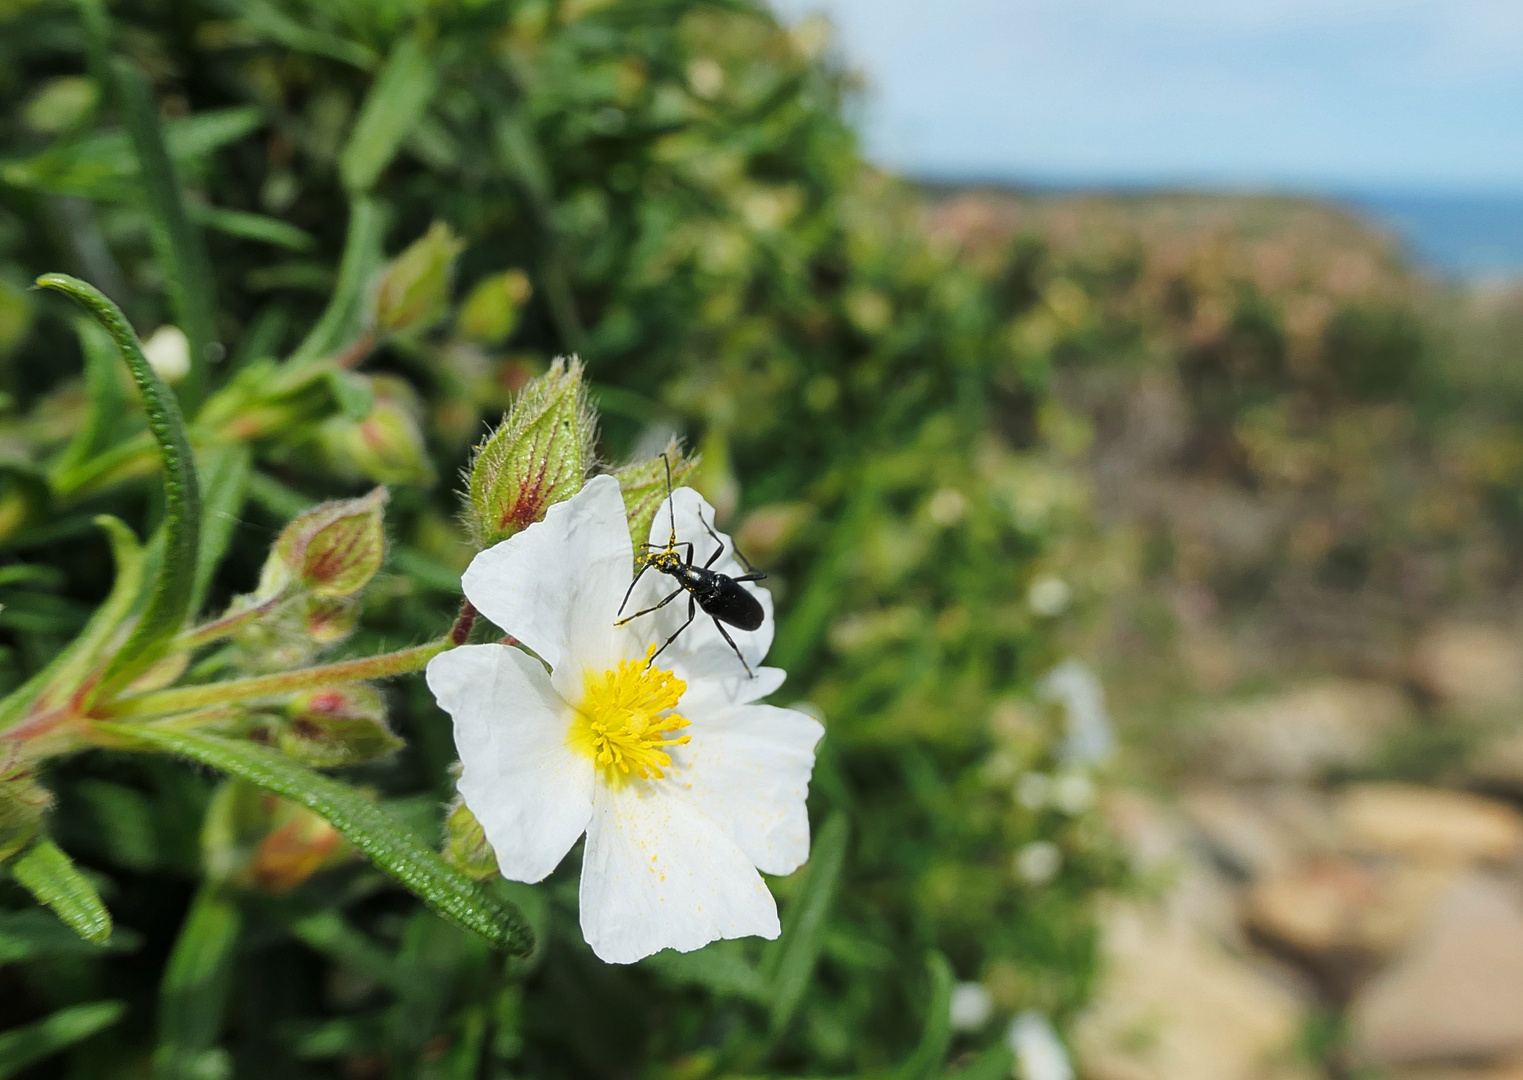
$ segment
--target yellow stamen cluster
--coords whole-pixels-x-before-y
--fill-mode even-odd
[[[589,671],[585,677],[583,697],[572,725],[571,740],[573,746],[592,757],[611,782],[631,777],[662,778],[672,759],[663,747],[687,744],[690,736],[671,736],[690,724],[686,718],[666,711],[675,707],[686,689],[685,681],[651,663],[656,647],[651,645],[644,660],[623,660],[617,668],[600,673]]]

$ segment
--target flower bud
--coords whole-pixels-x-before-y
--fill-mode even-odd
[[[499,874],[497,859],[485,836],[481,825],[463,801],[457,800],[446,816],[446,838],[443,852],[445,859],[474,880],[484,880]]]
[[[516,327],[521,307],[533,293],[528,276],[521,270],[513,269],[484,278],[473,287],[460,307],[456,317],[456,330],[461,337],[485,345],[494,345],[506,340]]]
[[[179,328],[172,325],[166,325],[159,328],[142,343],[142,351],[149,364],[166,383],[175,384],[189,374],[191,367],[190,345],[187,336]]]
[[[359,421],[344,415],[332,416],[319,426],[317,439],[329,466],[340,476],[357,479],[362,477],[377,483],[429,485],[433,480],[433,471],[418,418],[419,408],[415,393],[404,381],[380,375],[370,380],[375,399],[367,415]]]
[[[384,334],[404,334],[421,333],[437,323],[445,315],[448,303],[453,262],[465,245],[455,237],[447,223],[435,222],[424,236],[413,243],[383,269],[376,286],[374,309],[376,327]]]
[[[37,782],[30,764],[22,755],[19,747],[13,745],[0,750],[0,862],[10,858],[28,844],[41,828],[43,816],[52,803],[51,794]]]
[[[664,451],[665,461],[659,455],[646,461],[627,464],[614,472],[624,500],[631,536],[637,550],[649,540],[651,525],[655,515],[668,494],[667,462],[670,464],[670,480],[672,489],[683,486],[684,480],[698,466],[698,458],[686,458],[679,443],[674,437]]]
[[[385,553],[384,508],[389,495],[380,486],[363,498],[326,502],[300,515],[282,530],[263,569],[258,594],[262,598],[272,597],[293,583],[313,596],[330,599],[354,596],[361,591],[382,565]]]
[[[478,446],[470,468],[468,487],[468,521],[477,544],[484,548],[500,542],[543,518],[548,507],[577,493],[594,461],[595,414],[587,403],[582,362],[576,359],[557,359],[546,374],[530,383],[514,402],[505,421]]]
[[[398,750],[404,744],[387,725],[384,702],[379,691],[366,684],[356,683],[329,687],[301,694],[291,700],[285,708],[288,723],[277,732],[276,743],[283,753],[308,765],[323,768],[355,764],[379,758]]]
[[[361,608],[358,596],[337,598],[308,597],[301,612],[302,626],[306,634],[316,646],[324,647],[335,644],[350,635],[357,624]]]
[[[353,853],[332,825],[311,810],[237,780],[222,783],[215,792],[202,823],[203,858],[208,878],[277,893],[286,893],[322,869],[346,859]]]

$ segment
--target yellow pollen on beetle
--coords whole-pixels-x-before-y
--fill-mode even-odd
[[[675,707],[686,689],[685,681],[651,663],[656,647],[652,644],[643,660],[626,660],[610,671],[586,673],[582,701],[576,708],[570,734],[571,747],[591,757],[610,782],[620,782],[631,777],[662,778],[672,759],[664,748],[689,743],[690,735],[673,735],[690,724],[686,718],[668,711]]]

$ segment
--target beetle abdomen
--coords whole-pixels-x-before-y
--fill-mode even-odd
[[[743,630],[751,631],[759,628],[764,620],[764,610],[756,597],[737,583],[727,577],[720,577],[709,593],[697,596],[698,602],[706,613],[724,622]]]

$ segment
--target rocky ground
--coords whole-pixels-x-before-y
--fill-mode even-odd
[[[1523,647],[1506,629],[1476,624],[1436,626],[1415,645],[1401,681],[1323,679],[1208,708],[1207,751],[1180,788],[1158,796],[1125,789],[1111,797],[1108,812],[1138,871],[1142,894],[1114,901],[1104,915],[1107,975],[1095,1003],[1074,1032],[1082,1073],[1089,1080],[1296,1080],[1315,1077],[1396,1080],[1523,1080],[1523,739],[1523,667]],[[1368,765],[1394,743],[1418,739],[1437,724],[1465,733],[1471,750],[1423,784],[1368,779]]]

